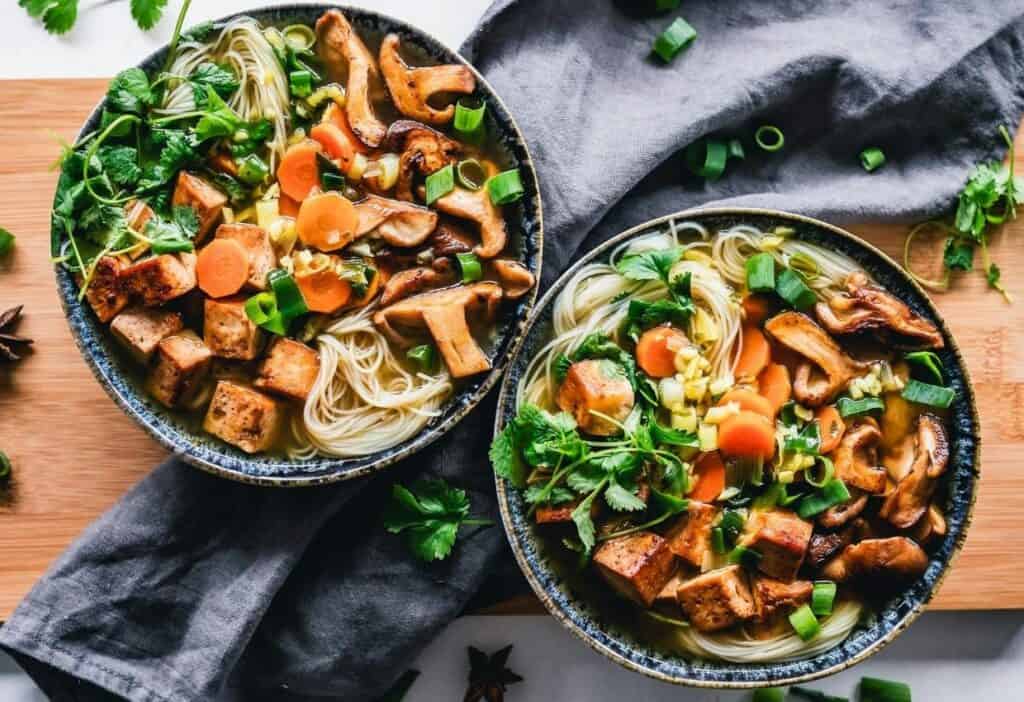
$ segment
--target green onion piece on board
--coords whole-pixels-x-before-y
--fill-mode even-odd
[[[687,147],[684,154],[688,169],[697,176],[713,181],[717,180],[724,172],[728,158],[728,149],[725,143],[714,139],[699,139]]]
[[[270,292],[262,292],[253,296],[246,301],[244,308],[247,316],[254,324],[267,331],[282,336],[286,334],[286,326],[278,310],[275,295]]]
[[[728,154],[729,158],[734,158],[740,160],[745,159],[745,151],[742,142],[738,139],[731,139],[728,143]]]
[[[780,688],[761,688],[755,690],[752,698],[752,702],[784,702],[784,691]]]
[[[726,553],[724,533],[721,527],[714,527],[711,531],[711,540],[713,551],[717,554],[722,554]]]
[[[655,39],[652,49],[664,62],[668,63],[672,61],[676,55],[697,37],[697,31],[682,18],[676,18],[670,26]]]
[[[406,355],[408,360],[422,372],[433,372],[436,368],[437,357],[434,347],[429,345],[419,345],[409,350]]]
[[[835,468],[833,463],[828,457],[822,456],[818,456],[814,467],[805,470],[804,474],[806,482],[814,487],[823,488],[832,481],[835,475]],[[823,466],[820,475],[815,473],[815,468],[819,465]]]
[[[456,254],[456,258],[461,271],[462,279],[463,284],[481,280],[483,276],[481,263],[474,253],[469,252]]]
[[[820,632],[820,626],[816,617],[811,609],[809,605],[804,605],[799,608],[789,615],[789,620],[794,630],[803,641],[808,641],[814,638]]]
[[[152,241],[151,248],[152,252],[159,255],[162,254],[186,252],[190,252],[194,250],[194,245],[192,241],[180,238],[172,238],[170,239],[157,239]]]
[[[486,108],[486,102],[479,98],[473,97],[469,98],[460,98],[456,104],[453,122],[453,127],[456,132],[463,135],[476,135],[482,129]]]
[[[849,702],[848,698],[834,696],[815,690],[798,686],[794,686],[789,689],[789,693],[793,696],[798,697],[816,702]]]
[[[282,269],[272,270],[268,275],[268,282],[274,295],[277,308],[279,313],[286,322],[290,321],[309,312],[306,302],[293,276],[288,272]]]
[[[832,612],[837,590],[837,584],[831,581],[815,581],[813,588],[812,595],[811,608],[814,614],[820,617],[829,616]]]
[[[763,125],[756,130],[754,136],[756,144],[763,150],[769,152],[774,152],[779,150],[784,147],[785,139],[784,134],[778,127],[771,125]]]
[[[944,367],[942,361],[934,352],[928,351],[907,352],[904,357],[907,362],[928,372],[940,384],[944,383]]]
[[[346,184],[346,180],[344,176],[338,173],[328,172],[326,171],[321,174],[321,185],[325,191],[339,191],[344,189]]]
[[[831,507],[844,502],[850,499],[850,494],[842,480],[834,478],[817,493],[805,496],[798,505],[797,512],[801,518],[806,519],[817,515]]]
[[[727,559],[730,564],[738,564],[748,568],[756,568],[763,555],[755,550],[741,545],[737,546],[728,554]]]
[[[518,169],[511,169],[497,174],[487,181],[488,192],[492,203],[499,206],[509,204],[518,200],[523,196],[525,191],[523,187]]]
[[[6,256],[13,249],[15,241],[15,236],[5,229],[0,228],[0,257]]]
[[[678,9],[680,5],[681,0],[655,0],[655,9],[658,11],[666,11]]]
[[[882,166],[886,162],[886,158],[883,152],[878,147],[871,147],[863,150],[859,155],[862,166],[868,172],[874,171]]]
[[[955,397],[955,391],[950,388],[924,383],[911,378],[905,386],[901,394],[904,399],[916,403],[938,408],[949,408]]]
[[[239,179],[248,184],[252,185],[256,185],[265,181],[269,174],[269,167],[260,157],[255,154],[251,154],[238,161],[238,173]]]
[[[759,253],[748,258],[745,264],[747,287],[751,292],[760,293],[771,292],[775,290],[775,261],[770,253]]]
[[[847,397],[842,397],[837,401],[836,405],[841,417],[845,418],[870,412],[877,411],[881,411],[885,409],[884,401],[878,397],[866,397],[859,399],[855,399]]]
[[[816,295],[806,284],[799,274],[789,268],[783,268],[776,277],[775,290],[779,296],[794,308],[800,311],[808,309],[816,303],[817,299]]]
[[[429,175],[425,178],[426,200],[426,204],[429,206],[442,197],[453,191],[455,187],[453,166],[449,164]]]
[[[7,482],[10,478],[12,470],[12,465],[10,460],[6,453],[0,450],[0,482]]]
[[[313,92],[312,83],[312,74],[306,70],[297,70],[289,73],[289,84],[290,94],[295,97],[302,98],[310,96]]]
[[[467,159],[459,162],[456,166],[456,174],[459,185],[469,190],[476,191],[483,187],[487,180],[487,175],[486,171],[480,162],[475,159]]]
[[[911,689],[904,683],[869,677],[863,677],[860,683],[860,702],[911,702]]]

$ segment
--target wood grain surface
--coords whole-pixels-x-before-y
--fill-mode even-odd
[[[106,80],[62,80],[58,81],[0,81],[0,224],[18,237],[15,253],[0,264],[0,309],[24,303],[26,315],[18,331],[37,340],[35,352],[15,367],[0,366],[0,447],[13,459],[15,474],[8,493],[0,495],[0,620],[5,619],[39,576],[81,531],[165,455],[163,450],[116,407],[94,379],[72,341],[57,298],[48,250],[49,213],[57,174],[48,169],[59,153],[58,139],[72,140],[92,106],[105,91]],[[1024,608],[1024,541],[1014,534],[1023,523],[1024,471],[1019,466],[1024,454],[1024,247],[1013,245],[1024,232],[1024,218],[998,235],[992,252],[1003,268],[1003,281],[1023,299],[1011,307],[988,289],[982,275],[961,276],[951,293],[936,295],[937,302],[964,351],[978,396],[983,428],[982,480],[974,522],[964,549],[933,607],[944,609]],[[868,226],[850,227],[892,255],[900,257],[906,226]],[[543,610],[534,598],[520,598],[488,610],[497,613],[535,613]],[[1024,173],[1024,147],[1018,142],[1015,158]]]

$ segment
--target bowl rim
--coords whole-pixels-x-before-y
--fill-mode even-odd
[[[529,322],[536,304],[543,267],[544,232],[543,204],[539,177],[529,145],[511,110],[493,87],[468,59],[432,34],[401,19],[363,7],[322,2],[318,3],[274,3],[227,14],[211,21],[215,26],[240,17],[256,18],[277,12],[321,13],[333,9],[363,21],[385,25],[390,30],[417,37],[424,45],[435,47],[471,71],[477,83],[477,88],[499,107],[517,145],[525,156],[517,165],[527,173],[536,201],[535,221],[529,238],[534,252],[525,263],[535,263],[537,283],[517,304],[517,314],[509,320],[504,337],[510,339],[507,348],[498,356],[484,381],[471,393],[461,398],[457,391],[446,402],[460,405],[451,415],[435,426],[423,428],[419,433],[386,451],[392,452],[368,463],[346,470],[345,463],[366,457],[322,457],[323,467],[315,475],[295,474],[266,475],[242,472],[196,455],[200,446],[187,432],[173,428],[166,431],[148,421],[133,408],[128,398],[116,388],[108,372],[99,362],[100,358],[110,361],[110,356],[99,349],[88,348],[78,328],[72,321],[73,306],[85,306],[84,301],[71,300],[62,290],[61,275],[70,275],[57,264],[53,266],[58,298],[76,346],[93,375],[117,406],[174,456],[203,471],[238,482],[260,486],[296,488],[332,484],[376,473],[423,450],[447,434],[473,411],[498,382],[525,340]],[[142,67],[158,61],[170,48],[168,41],[140,60],[123,68]],[[89,113],[75,139],[75,144],[81,139],[87,126],[97,121],[106,101],[105,93]],[[248,462],[248,457],[228,457],[231,461]],[[283,463],[267,463],[264,468],[280,468]],[[85,311],[88,322],[94,325],[100,324]]]
[[[890,256],[869,242],[840,227],[810,216],[771,208],[718,206],[707,207],[697,206],[651,219],[624,230],[589,251],[562,273],[539,300],[523,336],[524,344],[541,315],[564,286],[564,282],[584,266],[619,244],[673,220],[721,216],[760,216],[786,220],[823,229],[877,256],[915,289],[951,343],[949,347],[962,372],[972,423],[971,438],[975,446],[973,463],[967,467],[973,473],[974,481],[962,528],[952,546],[947,562],[924,597],[913,605],[893,628],[853,656],[811,672],[761,680],[740,680],[688,677],[669,674],[637,663],[593,638],[553,601],[535,575],[522,547],[509,510],[507,481],[495,474],[495,484],[503,527],[519,568],[537,597],[552,616],[585,644],[625,668],[664,682],[691,687],[715,689],[749,689],[800,684],[832,675],[847,669],[872,656],[894,640],[918,618],[940,588],[961,551],[972,523],[979,489],[982,441],[978,408],[969,370],[958,343],[924,288]],[[504,409],[515,388],[510,381],[511,374],[506,373],[500,389],[494,427],[495,436],[502,430]],[[742,669],[747,664],[729,663]]]

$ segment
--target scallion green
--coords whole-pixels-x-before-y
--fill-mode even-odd
[[[487,175],[486,171],[480,162],[475,159],[466,159],[458,162],[456,166],[456,174],[459,185],[469,190],[476,191],[483,187],[487,180]]]
[[[682,18],[678,16],[672,24],[655,39],[652,49],[664,62],[668,63],[672,61],[676,55],[697,37],[697,31]]]
[[[784,134],[778,127],[771,125],[763,125],[756,130],[754,135],[755,143],[762,149],[769,152],[774,152],[779,150],[784,147],[785,139]]]
[[[12,464],[9,458],[5,452],[0,451],[0,482],[6,482],[10,479],[12,470]]]
[[[881,167],[886,162],[886,158],[882,150],[876,147],[870,147],[863,150],[859,155],[862,166],[867,172],[871,172]]]
[[[850,494],[842,480],[834,478],[817,492],[806,496],[798,503],[797,512],[802,519],[808,519],[838,504],[845,502],[850,499]]]
[[[752,702],[784,702],[784,691],[780,688],[761,688],[755,690],[752,697]]]
[[[344,189],[346,184],[346,179],[341,173],[323,172],[321,175],[321,185],[325,191],[340,191]]]
[[[276,299],[272,292],[261,292],[249,298],[245,304],[244,309],[249,320],[261,328],[281,336],[286,335],[287,331],[286,325],[278,309]]]
[[[775,261],[770,253],[759,253],[748,258],[745,264],[747,288],[752,292],[759,293],[771,292],[775,290]]]
[[[879,397],[868,396],[859,399],[855,399],[848,397],[842,397],[837,401],[836,405],[841,417],[845,418],[875,411],[881,411],[885,409],[884,401]]]
[[[731,139],[728,143],[728,154],[729,158],[734,158],[740,160],[745,159],[745,151],[741,140],[737,139]]]
[[[801,311],[808,309],[814,305],[817,299],[816,295],[806,284],[799,274],[789,268],[783,268],[776,276],[775,290],[779,296],[794,308]]]
[[[834,696],[815,690],[798,686],[794,686],[789,689],[791,695],[816,702],[849,702],[848,698]]]
[[[422,372],[432,373],[436,370],[437,356],[434,347],[430,345],[419,345],[408,350],[406,354],[408,360]]]
[[[427,206],[431,205],[437,200],[453,191],[455,187],[454,168],[449,164],[429,175],[425,178],[426,202]]]
[[[814,614],[820,617],[829,616],[832,612],[837,590],[837,586],[835,582],[829,581],[816,581],[813,586],[811,608]]]
[[[718,525],[723,531],[727,545],[731,547],[742,531],[745,521],[742,513],[734,510],[726,510],[723,514]]]
[[[955,397],[955,391],[951,388],[924,383],[914,379],[909,379],[900,395],[908,401],[938,408],[949,408]]]
[[[727,550],[725,544],[724,533],[721,527],[714,527],[711,531],[711,542],[713,550],[716,554],[725,554]]]
[[[808,641],[814,638],[820,632],[820,625],[809,605],[803,605],[789,615],[789,620],[793,628],[799,637],[804,641]]]
[[[486,110],[486,102],[479,98],[473,97],[467,98],[459,98],[456,104],[453,125],[454,130],[461,135],[477,135],[483,129],[483,122]]]
[[[483,276],[481,263],[475,254],[469,252],[465,253],[459,253],[455,255],[461,272],[461,278],[463,283],[468,283],[480,280]]]
[[[706,138],[695,141],[686,148],[684,155],[688,169],[696,175],[711,181],[717,180],[724,172],[728,158],[728,150],[725,143],[715,139]]]
[[[818,456],[814,466],[805,470],[804,475],[806,482],[814,487],[821,488],[831,482],[835,475],[835,469],[834,464],[827,456]],[[818,465],[822,466],[821,474],[814,473]]]
[[[911,689],[904,683],[869,677],[862,677],[860,684],[860,702],[911,702]]]
[[[250,154],[238,161],[238,178],[249,185],[257,185],[264,182],[269,174],[269,167],[257,154]]]
[[[165,238],[163,239],[154,239],[150,247],[152,252],[157,255],[175,253],[189,252],[194,251],[194,245],[192,241],[181,238]]]
[[[728,554],[727,559],[730,564],[738,564],[750,569],[756,568],[763,555],[756,550],[742,545],[738,545]]]
[[[278,313],[283,317],[286,328],[290,321],[309,312],[309,308],[295,279],[287,270],[277,269],[270,272],[267,277],[267,281],[274,295]]]
[[[511,169],[500,173],[490,178],[487,182],[488,193],[493,204],[501,206],[517,201],[523,196],[525,192],[518,169]]]
[[[306,70],[291,71],[288,76],[290,93],[293,97],[302,98],[310,96],[313,92],[312,83],[312,74]]]
[[[941,360],[933,351],[916,351],[907,353],[904,356],[905,360],[914,366],[922,368],[934,378],[938,384],[944,383],[944,367]]]

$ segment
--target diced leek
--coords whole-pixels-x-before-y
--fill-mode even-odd
[[[267,226],[268,235],[271,243],[275,251],[279,257],[286,257],[293,249],[297,240],[297,233],[293,218],[287,217],[278,217]]]
[[[814,614],[818,616],[827,616],[831,614],[833,609],[833,605],[837,591],[837,586],[835,582],[829,581],[816,581],[813,586],[811,608]]]
[[[720,335],[718,326],[713,317],[702,308],[698,306],[691,320],[691,329],[695,340],[699,343],[712,343],[718,340]]]
[[[773,292],[775,288],[775,261],[770,253],[759,253],[748,258],[745,265],[747,286],[750,291],[756,293]]]
[[[369,164],[367,157],[362,154],[357,152],[352,160],[349,168],[345,175],[350,181],[357,182],[361,180]]]
[[[719,424],[729,417],[737,415],[740,410],[739,404],[734,402],[729,402],[724,405],[710,408],[703,417],[703,421],[708,424]]]
[[[235,222],[246,223],[251,223],[255,218],[255,209],[253,206],[249,206],[238,212],[234,216]]]
[[[700,450],[704,452],[715,451],[718,447],[717,441],[718,437],[718,433],[717,426],[708,424],[701,423],[698,427],[697,431]]]
[[[687,381],[699,378],[701,374],[700,360],[701,360],[699,356],[695,356],[687,363],[685,369],[682,371],[683,379]]]
[[[784,471],[779,471],[776,476],[777,482],[784,484],[790,484],[794,482],[795,478],[795,472],[786,470]]]
[[[682,384],[673,377],[661,379],[659,383],[659,396],[662,405],[670,409],[676,405],[684,403],[684,389]]]
[[[786,240],[780,236],[764,236],[758,243],[758,248],[762,251],[771,251],[777,249]]]
[[[698,421],[696,409],[692,407],[684,407],[680,412],[673,411],[671,418],[671,424],[672,428],[690,433],[697,431]]]
[[[276,199],[262,200],[257,201],[255,205],[257,224],[264,229],[268,229],[272,223],[279,217],[279,201]]]
[[[793,408],[794,413],[797,418],[806,422],[811,422],[814,418],[814,411],[811,409],[798,404],[794,403]]]
[[[722,377],[714,380],[710,383],[709,390],[712,396],[716,397],[725,394],[733,385],[732,379],[728,377]]]
[[[378,186],[384,190],[389,190],[394,187],[398,179],[400,158],[397,154],[391,153],[387,153],[379,157],[376,162],[376,166],[378,170],[377,181]]]
[[[709,382],[709,378],[703,377],[687,381],[685,385],[685,395],[687,399],[694,401],[700,401],[707,393]]]
[[[693,345],[688,345],[683,347],[675,353],[674,362],[676,369],[679,373],[685,373],[689,362],[698,356],[699,352]]]
[[[319,106],[322,102],[329,98],[333,100],[339,107],[344,107],[346,100],[346,95],[345,90],[341,85],[334,83],[322,86],[315,91],[305,100],[307,104],[314,108]]]
[[[222,215],[223,223],[227,224],[231,224],[235,222],[234,212],[232,208],[226,206],[221,209]]]

